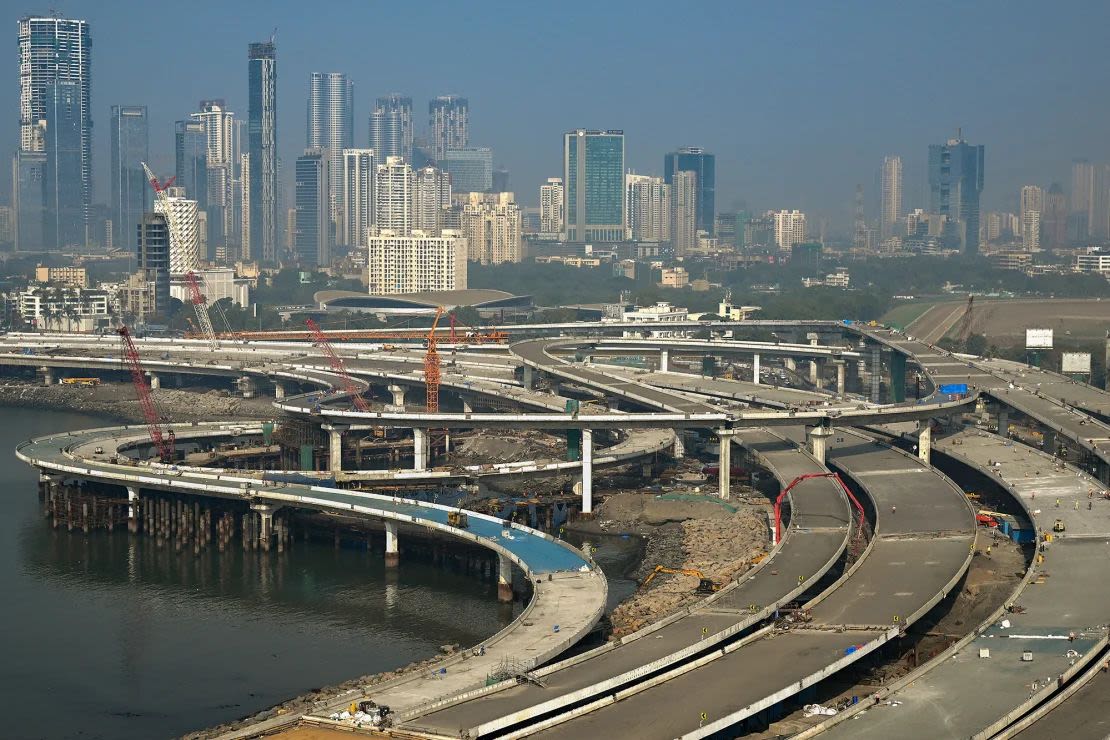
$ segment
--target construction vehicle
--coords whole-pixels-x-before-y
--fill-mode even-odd
[[[981,509],[977,511],[976,520],[978,525],[988,527],[999,527],[999,519],[1005,515],[999,512]]]
[[[133,383],[148,429],[149,436],[156,449],[162,462],[171,462],[175,454],[175,435],[171,428],[165,435],[161,427],[161,420],[150,392],[138,353],[127,325],[121,325],[117,332],[121,339],[124,363],[130,371]]]
[[[323,352],[334,372],[340,376],[343,391],[350,396],[357,410],[368,414],[371,410],[361,391],[355,383],[347,370],[344,362],[334,350],[326,336],[322,332],[316,322],[308,318],[305,323],[311,333],[315,338],[314,344]],[[316,413],[316,406],[313,411]]]
[[[659,573],[687,575],[700,579],[695,592],[705,594],[711,594],[716,592],[723,588],[723,585],[705,577],[701,571],[696,569],[674,568],[658,565],[655,568],[641,584],[640,588],[646,588]]]
[[[469,527],[468,518],[467,514],[462,511],[450,511],[447,516],[448,524],[456,528],[465,529]]]
[[[61,381],[62,384],[72,385],[97,386],[101,383],[101,379],[94,377],[72,377],[70,378],[63,378]]]
[[[1053,532],[1060,533],[1066,531],[1066,527],[1064,521],[1058,518],[1054,520],[1053,528]]]

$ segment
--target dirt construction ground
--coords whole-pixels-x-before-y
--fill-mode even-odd
[[[1077,340],[1102,339],[1110,326],[1110,301],[1094,299],[975,299],[971,331],[989,337],[993,343],[1004,344],[1024,340],[1026,328],[1052,328],[1057,337],[1069,336]],[[907,332],[928,341],[937,341],[959,325],[963,319],[966,300],[939,303],[907,326]]]

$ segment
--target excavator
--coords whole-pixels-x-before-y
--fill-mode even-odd
[[[704,594],[711,594],[716,592],[723,588],[723,584],[714,581],[705,577],[701,571],[696,569],[674,568],[657,565],[654,570],[650,573],[640,586],[641,589],[646,588],[655,577],[657,575],[661,573],[672,574],[678,574],[696,577],[699,581],[696,592]]]

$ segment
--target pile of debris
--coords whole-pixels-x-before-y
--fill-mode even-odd
[[[510,434],[500,434],[488,431],[454,436],[452,440],[452,449],[450,461],[455,464],[464,465],[534,461],[541,463],[555,462],[566,459],[566,443],[564,439],[540,431],[521,431]]]

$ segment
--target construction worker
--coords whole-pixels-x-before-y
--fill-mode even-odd
[[[992,546],[989,543],[986,549],[986,555],[989,559],[991,556]]]
[[[896,511],[896,507],[897,506],[893,505],[891,507],[891,512],[893,515]]]

